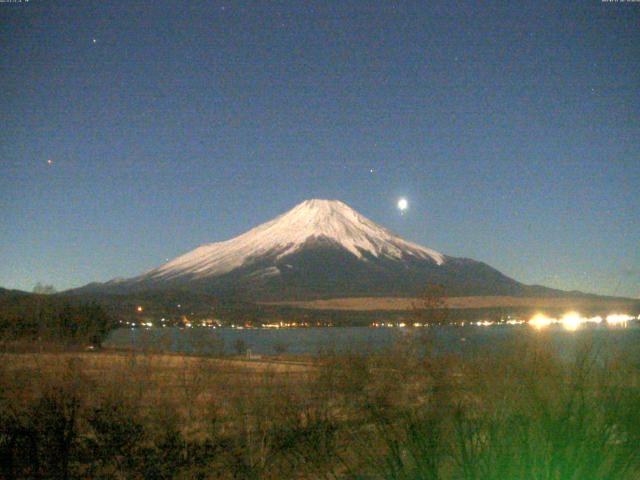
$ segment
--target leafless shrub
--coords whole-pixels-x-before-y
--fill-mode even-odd
[[[448,320],[447,297],[446,290],[443,285],[430,283],[426,285],[417,297],[412,304],[412,315],[416,323],[420,323],[424,325],[442,325],[446,324]]]

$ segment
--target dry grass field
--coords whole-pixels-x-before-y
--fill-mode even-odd
[[[0,358],[8,372],[21,369],[32,369],[53,368],[57,365],[63,365],[70,362],[82,364],[85,372],[90,375],[101,375],[104,371],[131,367],[142,362],[153,365],[156,370],[167,372],[179,372],[197,367],[215,370],[233,372],[239,375],[246,375],[269,372],[280,373],[303,373],[314,367],[310,361],[306,363],[299,360],[295,361],[288,359],[268,358],[256,360],[249,360],[242,358],[216,358],[167,353],[140,353],[104,350],[97,352],[71,352],[1,353]]]
[[[580,297],[520,297],[498,296],[469,296],[467,297],[447,297],[446,302],[446,307],[452,309],[470,309],[493,308],[523,307],[543,309],[582,309],[603,308],[611,311],[637,308],[638,301],[622,299],[611,299]],[[359,297],[357,298],[341,298],[307,301],[298,301],[276,302],[268,303],[274,305],[284,305],[307,309],[324,310],[371,311],[394,311],[411,310],[418,300],[414,298],[384,297]]]
[[[27,353],[0,352],[0,478],[101,478],[124,479],[170,478],[233,479],[334,478],[357,479],[529,479],[574,480],[597,479],[628,480],[640,477],[640,358],[601,355],[586,341],[568,358],[553,351],[545,334],[539,331],[496,349],[466,357],[431,353],[429,335],[405,338],[387,351],[369,355],[327,354],[306,359],[281,357],[252,361],[226,357],[216,358],[155,353],[42,351]]]

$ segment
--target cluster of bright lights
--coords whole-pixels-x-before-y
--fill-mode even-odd
[[[605,323],[611,326],[618,326],[627,327],[629,322],[635,320],[640,320],[640,314],[637,318],[626,314],[611,314],[605,317],[600,316],[586,317],[575,311],[570,311],[559,317],[551,317],[541,313],[535,314],[529,321],[510,317],[506,320],[497,321],[487,320],[472,321],[452,322],[451,325],[460,326],[479,326],[486,327],[498,325],[518,325],[527,324],[536,329],[541,330],[552,325],[560,325],[565,329],[569,331],[574,331],[586,324],[598,324]],[[370,326],[378,328],[384,327],[393,328],[400,328],[412,326],[415,327],[426,327],[431,326],[427,323],[413,323],[411,324],[403,322],[374,322]]]
[[[488,320],[484,320],[472,322],[462,322],[456,325],[464,326],[469,325],[482,326],[484,327],[498,325],[519,325],[527,323],[531,326],[539,330],[554,324],[562,325],[567,331],[574,331],[584,324],[599,324],[605,322],[609,325],[614,325],[627,326],[628,322],[637,319],[635,317],[624,314],[611,314],[604,319],[600,316],[589,317],[585,317],[576,312],[572,311],[566,313],[560,318],[549,317],[541,313],[537,314],[528,321],[511,318],[505,321],[503,320],[499,322]],[[640,316],[637,317],[640,321]]]
[[[626,326],[628,322],[636,318],[625,314],[614,314],[608,315],[605,320],[601,316],[585,317],[576,312],[569,312],[558,318],[550,317],[540,313],[531,318],[528,323],[534,328],[540,330],[554,324],[561,324],[566,330],[573,331],[577,330],[582,325],[591,323],[594,324],[599,324],[605,321],[609,325],[619,325]]]
[[[478,326],[491,326],[495,324],[495,322],[490,321],[486,320],[484,321],[482,321],[476,322],[477,327]]]
[[[520,325],[526,323],[524,320],[510,319],[505,322],[505,323],[509,325]]]
[[[546,327],[554,323],[558,320],[546,316],[542,314],[537,314],[529,321],[529,325],[537,329],[541,329]]]
[[[634,320],[634,317],[632,316],[627,315],[623,314],[612,314],[606,317],[606,322],[609,324],[615,325],[622,324],[626,325],[629,321]],[[639,314],[638,319],[640,319],[640,315]]]
[[[281,322],[274,323],[262,324],[260,328],[270,328],[274,329],[285,328],[298,328],[321,327],[334,327],[333,323],[315,322],[285,322],[279,321]],[[254,327],[248,327],[245,324],[245,328],[256,328]]]

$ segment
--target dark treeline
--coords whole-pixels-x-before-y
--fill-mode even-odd
[[[68,345],[85,344],[90,343],[98,346],[111,329],[115,328],[115,323],[102,306],[94,302],[82,302],[77,299],[65,297],[3,290],[0,294],[0,336],[3,341],[28,340],[50,341]]]

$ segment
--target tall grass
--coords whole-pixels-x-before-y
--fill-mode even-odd
[[[640,478],[640,395],[637,366],[618,358],[606,358],[598,354],[590,343],[582,344],[568,361],[548,349],[548,343],[539,338],[520,343],[500,352],[482,352],[470,359],[453,358],[424,368],[420,382],[421,394],[413,397],[416,401],[412,404],[404,399],[390,408],[380,408],[380,404],[369,407],[373,415],[366,443],[357,434],[354,443],[359,456],[366,459],[364,465],[356,464],[352,477],[403,479],[430,479],[451,478],[474,479],[621,479]]]
[[[278,364],[233,361],[217,358],[168,355],[63,352],[5,353],[0,355],[0,470],[1,478],[230,478],[245,479],[312,478],[449,479],[640,479],[640,368],[636,360],[602,354],[587,341],[570,354],[551,350],[549,340],[539,335],[490,351],[479,351],[469,356],[433,353],[424,339],[408,338],[384,353],[366,355],[325,353],[309,360],[306,368],[286,369]]]

